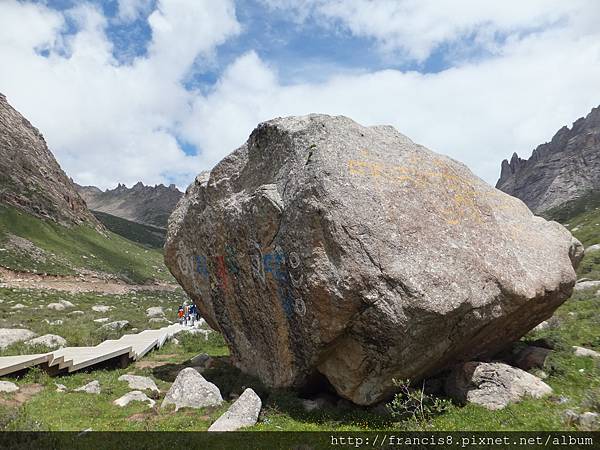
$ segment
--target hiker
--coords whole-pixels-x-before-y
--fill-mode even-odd
[[[193,328],[196,318],[197,312],[195,303],[192,303],[190,307],[190,311],[189,314],[191,321],[191,325]]]
[[[189,307],[186,303],[184,306],[184,323],[186,327],[188,325],[189,315]]]
[[[184,324],[183,323],[184,311],[183,305],[180,305],[178,311],[178,317],[180,325]]]

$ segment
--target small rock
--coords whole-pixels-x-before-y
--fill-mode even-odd
[[[577,346],[573,346],[573,348],[575,356],[581,357],[585,357],[600,358],[600,353],[593,350],[582,347]]]
[[[579,416],[578,420],[579,426],[580,431],[597,431],[600,427],[600,414],[593,412],[585,412]]]
[[[548,321],[544,321],[540,323],[535,327],[534,326],[533,331],[539,332],[549,328],[550,326],[549,322]]]
[[[179,340],[176,338],[172,338],[171,341],[174,345],[179,345]]]
[[[262,401],[258,396],[251,388],[247,388],[242,394],[230,407],[222,416],[209,427],[208,431],[235,431],[245,427],[252,426],[256,424],[262,405]]]
[[[149,319],[149,323],[159,323],[170,322],[164,317],[155,317]]]
[[[20,304],[22,303],[17,303],[17,304],[11,307],[11,309],[21,309],[26,308],[26,305]]]
[[[81,387],[74,390],[76,392],[85,392],[91,394],[100,394],[101,390],[100,383],[96,380],[95,380]]]
[[[113,402],[116,406],[124,407],[133,401],[148,402],[150,407],[154,407],[155,401],[151,399],[144,393],[140,391],[136,390],[130,392],[115,400]]]
[[[536,326],[533,330],[534,331],[542,331],[548,329],[553,329],[558,328],[561,324],[559,317],[555,316],[553,316],[548,319],[547,320],[542,322]]]
[[[83,312],[85,311],[78,310],[74,311],[68,314],[71,315],[82,315],[86,314]]]
[[[574,291],[580,291],[592,288],[595,288],[600,287],[600,281],[596,280],[592,281],[587,281],[577,282],[574,287]]]
[[[519,368],[527,371],[533,368],[542,368],[548,356],[552,352],[549,349],[540,347],[532,346],[528,346],[523,349],[515,356],[514,360],[514,364]]]
[[[0,392],[6,393],[10,393],[15,392],[19,390],[19,388],[15,383],[7,381],[0,381]]]
[[[106,324],[100,327],[100,330],[108,330],[112,331],[125,329],[126,328],[130,326],[130,325],[129,321],[125,320],[120,320],[122,321],[116,321],[109,323]]]
[[[301,401],[302,405],[305,411],[310,412],[315,410],[319,410],[326,406],[327,402],[324,398],[320,398],[312,399],[305,399]]]
[[[61,311],[65,309],[65,307],[63,304],[59,303],[51,303],[47,305],[47,308],[50,309],[54,310]]]
[[[59,300],[59,303],[63,305],[66,308],[71,308],[75,306],[74,304],[66,300]]]
[[[156,307],[151,307],[146,310],[146,315],[149,317],[160,317],[164,316],[164,312],[163,307],[158,306]]]
[[[159,392],[158,387],[152,379],[148,377],[140,376],[129,374],[124,374],[117,379],[120,381],[126,381],[131,389],[140,390],[150,389],[154,391]]]
[[[598,251],[600,250],[600,244],[595,244],[586,248],[585,251],[587,253]]]
[[[563,419],[565,423],[565,424],[570,426],[578,424],[579,414],[576,412],[570,409],[564,411],[563,415]]]
[[[27,341],[26,340],[25,344],[30,346],[39,345],[43,345],[49,348],[61,348],[67,345],[67,341],[62,337],[57,335],[51,334],[47,334]]]
[[[175,404],[176,411],[181,407],[202,408],[208,406],[215,406],[220,405],[223,401],[219,390],[217,386],[209,382],[193,368],[185,368],[179,373],[165,397],[160,407],[164,407],[170,404]]]
[[[600,427],[600,414],[593,412],[586,412],[579,414],[572,410],[566,410],[563,414],[563,419],[565,423],[570,426],[575,426],[581,431],[597,431]]]
[[[109,321],[111,319],[109,318],[101,318],[97,319],[92,320],[97,323],[105,323]]]
[[[534,398],[539,398],[552,393],[552,389],[540,379],[520,369],[500,363],[468,362],[455,367],[447,379],[445,386],[447,394],[459,401],[478,404],[490,410],[502,409],[511,403],[519,402],[524,396],[530,396]]]
[[[556,342],[549,338],[541,338],[535,340],[531,342],[531,346],[539,347],[550,350],[554,350],[556,347]]]
[[[91,309],[96,312],[107,312],[111,310],[112,308],[111,306],[101,305],[93,305]]]
[[[204,353],[201,353],[191,358],[190,361],[191,365],[195,367],[202,367],[206,368],[212,361],[212,359],[208,354]]]
[[[57,386],[56,392],[65,392],[69,389],[63,384],[55,383],[56,388]]]
[[[44,319],[45,322],[52,326],[61,325],[63,324],[63,320],[59,319],[53,321],[46,319]]]
[[[3,349],[15,343],[28,340],[38,336],[33,332],[29,330],[17,328],[13,329],[9,328],[2,328],[0,331],[0,349]]]
[[[569,402],[569,398],[564,396],[552,396],[548,399],[552,402],[558,404],[564,404]]]

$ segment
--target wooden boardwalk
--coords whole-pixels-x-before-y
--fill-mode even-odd
[[[72,372],[115,358],[128,358],[128,360],[138,360],[154,348],[159,348],[169,339],[179,332],[190,328],[176,323],[160,329],[143,331],[137,334],[127,334],[118,339],[105,341],[95,347],[66,347],[49,353],[41,354],[12,356],[0,357],[0,376],[2,376],[40,365],[52,370],[65,370]]]

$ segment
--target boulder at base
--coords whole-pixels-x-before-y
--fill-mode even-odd
[[[478,404],[490,410],[502,409],[511,403],[519,402],[523,397],[528,396],[535,398],[539,398],[552,393],[552,389],[540,379],[520,369],[500,363],[468,362],[459,365],[451,372],[445,383],[446,394],[459,401]]]
[[[493,354],[546,319],[570,296],[576,279],[573,267],[583,256],[583,248],[562,225],[537,217],[519,200],[492,188],[459,163],[416,144],[389,126],[364,127],[345,117],[313,115],[275,119],[257,126],[245,144],[221,161],[211,172],[198,175],[170,218],[165,257],[169,269],[193,300],[210,326],[223,333],[237,366],[273,387],[300,387],[319,373],[325,376],[341,396],[359,404],[375,404],[393,391],[392,378],[417,380],[459,362]]]
[[[247,388],[237,400],[232,404],[230,408],[209,427],[208,431],[235,431],[245,427],[252,426],[256,424],[262,406],[262,402],[259,396],[251,388]]]
[[[209,382],[193,368],[185,368],[179,373],[165,397],[160,407],[164,407],[170,404],[174,404],[176,411],[183,407],[200,408],[220,405],[223,401],[221,394],[217,386]]]

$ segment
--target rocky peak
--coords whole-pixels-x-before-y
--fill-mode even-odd
[[[78,193],[72,181],[62,170],[47,146],[42,134],[25,118],[8,103],[6,97],[0,93],[0,203],[11,205],[36,216],[51,220],[67,226],[86,223],[97,229],[102,229],[102,225],[95,219]]]
[[[162,184],[147,187],[142,182],[138,182],[130,188],[120,182],[115,189],[108,189],[103,192],[97,188],[78,186],[78,190],[92,210],[99,211],[139,223],[165,228],[169,216],[183,194],[173,185],[167,187]]]
[[[524,201],[533,211],[540,214],[550,209],[577,198],[590,191],[600,189],[600,107],[595,107],[586,117],[576,120],[571,128],[564,126],[552,137],[551,141],[540,145],[532,153],[530,159],[522,159],[515,152],[510,161],[506,160],[502,161],[500,178],[496,184],[497,188]]]

